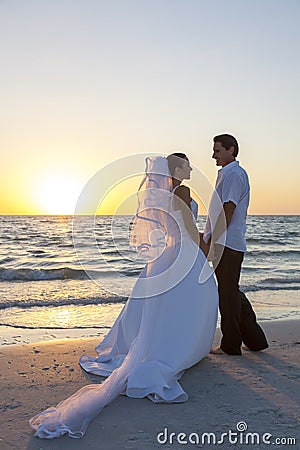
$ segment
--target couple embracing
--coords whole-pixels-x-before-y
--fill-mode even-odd
[[[157,403],[185,402],[188,397],[179,382],[184,371],[197,363],[210,352],[219,355],[241,355],[242,341],[249,350],[260,351],[269,346],[249,301],[239,289],[239,280],[243,258],[246,250],[245,237],[247,209],[249,202],[249,184],[247,174],[236,159],[239,150],[237,141],[233,136],[226,134],[214,137],[213,156],[220,167],[204,233],[199,233],[196,225],[197,203],[191,198],[189,188],[183,185],[182,181],[190,178],[192,168],[186,155],[181,153],[175,153],[165,157],[147,158],[145,175],[139,190],[139,207],[132,223],[130,241],[139,253],[147,257],[147,263],[140,274],[129,298],[116,321],[107,335],[96,348],[98,357],[82,356],[79,362],[84,371],[107,377],[102,383],[87,385],[65,400],[30,419],[30,423],[37,437],[50,439],[68,433],[70,437],[79,438],[83,436],[91,420],[108,404],[121,394],[136,398],[147,398]],[[220,310],[222,338],[219,347],[211,348],[216,328],[218,305]],[[212,259],[213,267],[207,262]]]

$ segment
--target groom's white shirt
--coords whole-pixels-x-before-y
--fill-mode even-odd
[[[242,252],[246,252],[246,239],[245,241],[247,211],[250,197],[250,189],[248,176],[245,170],[240,166],[238,161],[233,161],[219,170],[216,182],[215,191],[212,197],[209,208],[209,216],[207,220],[204,232],[204,239],[206,243],[211,236],[213,228],[221,211],[221,206],[230,201],[236,205],[231,221],[225,233],[216,240],[216,243],[220,243],[234,250]]]

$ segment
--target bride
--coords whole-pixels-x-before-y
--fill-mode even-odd
[[[146,258],[147,262],[138,279],[129,298],[109,333],[96,348],[98,357],[82,356],[79,363],[85,371],[108,377],[100,384],[87,385],[55,407],[51,407],[31,418],[29,422],[37,437],[49,439],[68,433],[71,438],[81,438],[85,433],[89,423],[108,404],[121,394],[136,398],[147,397],[154,402],[184,402],[189,398],[178,382],[185,370],[199,362],[210,351],[216,327],[218,302],[218,293],[213,273],[205,256],[205,244],[196,226],[197,204],[190,196],[190,189],[180,183],[185,179],[190,179],[191,168],[187,156],[178,152],[166,157],[147,158],[145,175],[138,192],[139,206],[131,225],[130,240],[133,247]]]

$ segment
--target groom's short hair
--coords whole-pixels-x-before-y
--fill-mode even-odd
[[[221,135],[215,136],[213,139],[214,142],[218,142],[227,150],[229,150],[231,146],[232,147],[234,148],[234,152],[233,156],[236,157],[238,154],[239,150],[239,146],[237,141],[232,135],[228,134],[223,134]]]

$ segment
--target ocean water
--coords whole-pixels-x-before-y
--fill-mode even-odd
[[[73,223],[73,216],[0,216],[0,343],[27,342],[31,336],[44,336],[43,339],[68,336],[72,330],[80,330],[80,336],[105,335],[121,310],[144,263],[128,245],[128,233],[131,216],[79,216]],[[270,320],[288,318],[295,318],[299,316],[299,291],[300,283],[299,216],[249,216],[247,220],[247,251],[244,260],[241,278],[241,289],[245,292],[252,303],[259,320]],[[199,230],[203,230],[206,218],[201,215],[198,219]],[[10,330],[10,339],[7,339],[7,330]]]

